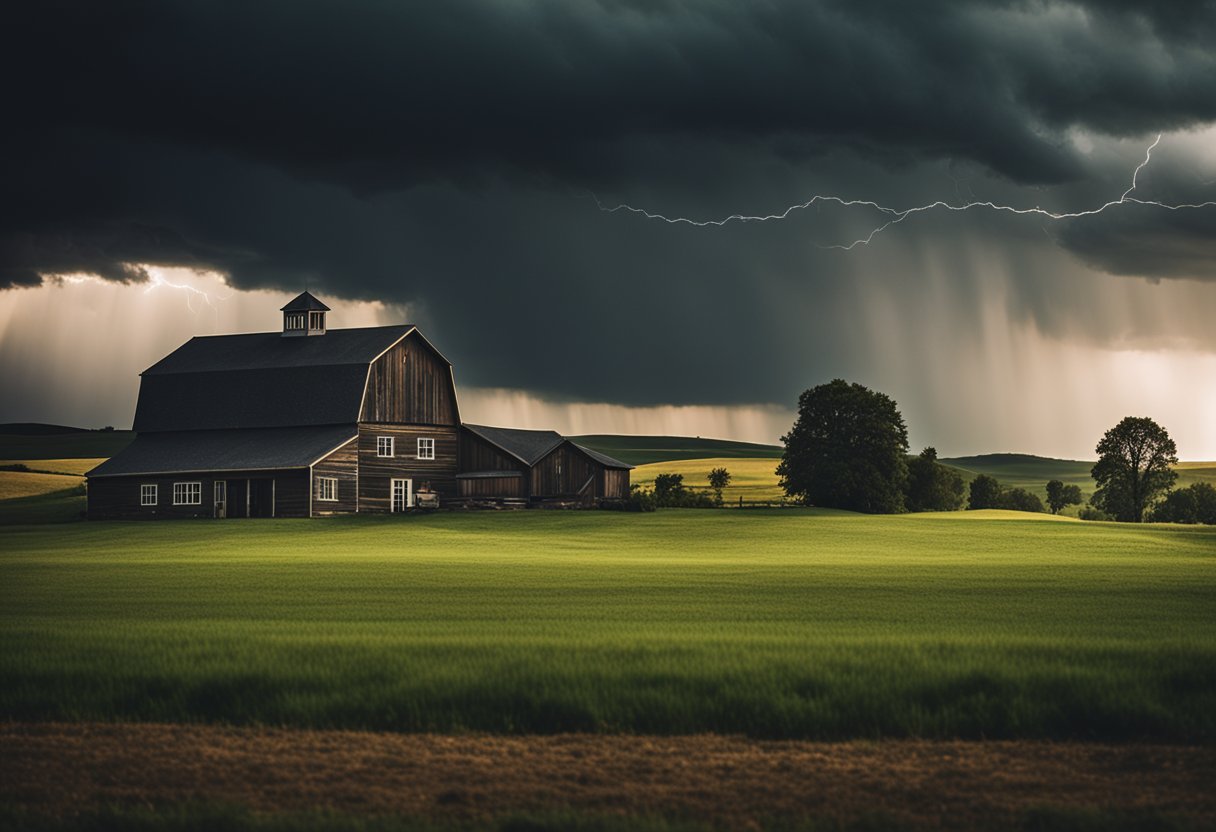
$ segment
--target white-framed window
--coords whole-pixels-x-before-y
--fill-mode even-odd
[[[435,440],[432,438],[417,438],[417,459],[431,460],[435,459]]]
[[[304,313],[286,313],[285,328],[289,330],[305,330],[306,318]]]
[[[201,482],[179,482],[173,484],[173,505],[201,505]]]
[[[395,457],[395,438],[390,436],[379,436],[377,439],[377,457]]]
[[[337,501],[338,497],[338,480],[335,478],[323,477],[316,477],[316,499],[320,501]]]
[[[141,484],[140,489],[140,506],[154,506],[158,504],[158,484]]]

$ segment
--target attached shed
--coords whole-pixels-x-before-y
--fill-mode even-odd
[[[605,499],[623,499],[628,496],[630,466],[568,440],[554,431],[519,430],[466,424],[463,428],[461,446],[461,473],[457,476],[460,496],[467,499],[520,499],[532,502],[573,501],[592,502]]]
[[[588,501],[625,499],[629,493],[629,473],[632,467],[611,457],[597,452],[566,439],[533,466],[531,474],[531,496],[533,500],[573,500]]]

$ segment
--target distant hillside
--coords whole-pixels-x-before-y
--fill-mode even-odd
[[[672,436],[585,435],[570,437],[576,442],[633,465],[643,465],[656,462],[709,458],[780,458],[783,449],[779,446],[725,440]]]
[[[31,436],[88,433],[88,429],[41,423],[5,423],[0,425],[0,435],[14,435]]]
[[[1090,472],[1094,462],[1048,458],[1025,454],[1001,453],[941,459],[942,463],[976,474],[986,474],[996,478],[1006,485],[1044,491],[1047,480],[1056,479],[1081,486],[1083,491],[1092,490],[1093,483]]]
[[[135,434],[131,431],[103,430],[88,430],[62,426],[33,423],[9,423],[0,425],[0,460],[40,460],[53,459],[108,458],[126,447],[133,439]]]

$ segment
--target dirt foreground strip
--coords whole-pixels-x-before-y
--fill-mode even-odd
[[[398,814],[437,819],[487,819],[511,812],[565,810],[696,819],[737,828],[781,817],[848,820],[880,814],[914,825],[966,828],[1002,825],[1039,806],[1124,812],[1160,812],[1205,824],[1216,821],[1216,748],[1199,746],[1117,745],[1078,743],[901,741],[832,743],[765,741],[707,735],[676,737],[572,735],[515,737],[423,735],[136,724],[11,724],[0,725],[0,796],[8,805],[58,815],[104,805],[140,805],[211,801],[242,805],[258,812],[327,810],[360,814]]]

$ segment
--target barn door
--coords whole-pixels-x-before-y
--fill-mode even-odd
[[[227,482],[218,480],[214,482],[214,517],[222,519],[227,517],[226,509],[227,503]]]
[[[413,506],[412,484],[412,480],[408,479],[391,479],[391,493],[390,510],[393,512],[399,512],[404,511]]]

